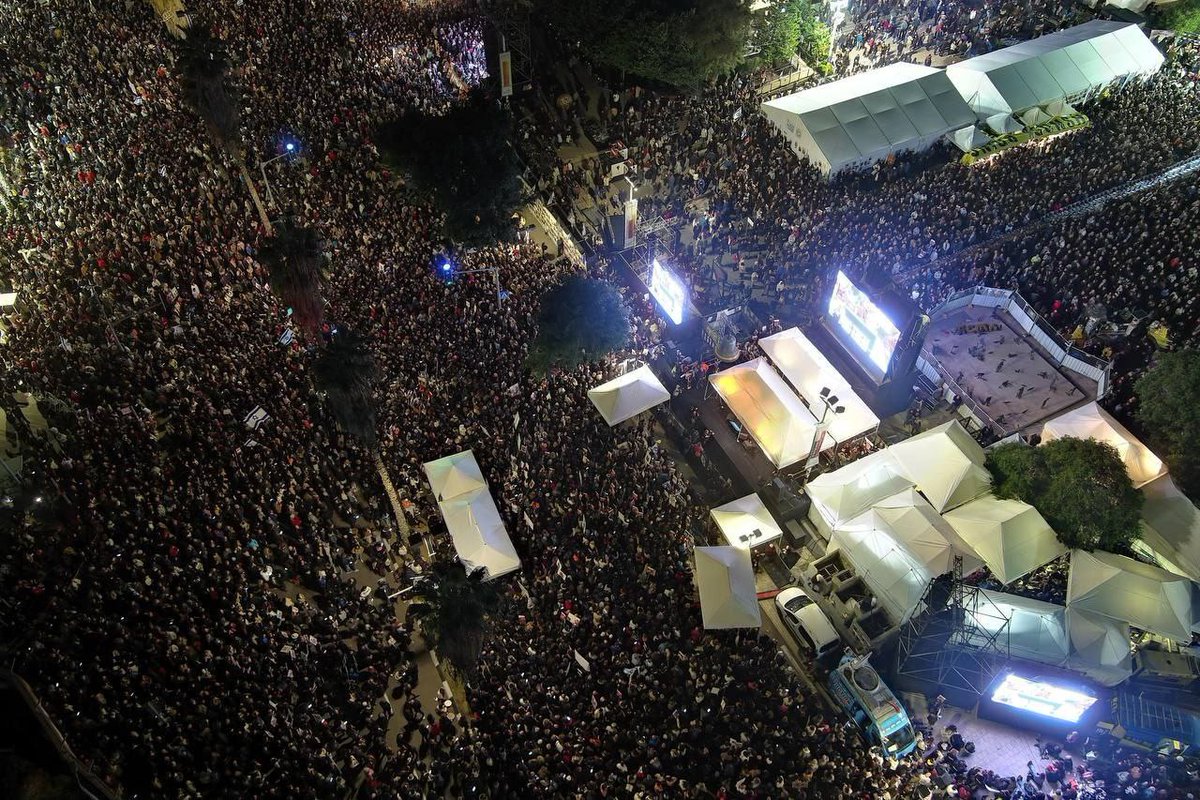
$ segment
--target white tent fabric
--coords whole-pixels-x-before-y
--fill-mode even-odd
[[[774,540],[782,536],[782,529],[767,509],[759,495],[753,493],[710,510],[710,513],[728,543],[733,546],[746,547],[754,547]]]
[[[990,475],[984,467],[985,455],[982,448],[955,419],[889,447],[885,452],[895,459],[900,473],[909,478],[922,492],[937,511],[943,512],[978,497],[990,488]]]
[[[811,409],[817,409],[819,414],[823,407],[820,393],[823,388],[829,388],[831,395],[838,397],[838,405],[846,409],[840,414],[830,414],[828,432],[822,448],[824,450],[874,430],[879,424],[879,418],[853,390],[848,382],[811,341],[798,328],[794,327],[759,340],[759,345],[782,375],[788,380]]]
[[[440,502],[439,506],[452,539],[457,554],[468,572],[481,567],[486,569],[489,580],[517,570],[521,562],[506,531],[495,504],[488,490],[483,488]]]
[[[1062,606],[1021,596],[987,590],[980,590],[980,597],[974,608],[967,613],[973,629],[969,635],[982,645],[988,635],[1000,631],[1000,643],[1002,648],[1006,645],[1012,656],[1046,664],[1060,665],[1066,662],[1070,654],[1070,644],[1066,623],[1066,609]]]
[[[609,425],[613,426],[629,419],[669,399],[670,394],[654,374],[649,366],[644,365],[588,391],[588,397]]]
[[[864,166],[899,151],[926,149],[947,133],[971,123],[975,117],[942,71],[921,65],[900,62],[831,82],[764,103],[761,110],[782,132],[797,153],[805,156],[825,174],[834,173],[849,167]]]
[[[1150,75],[1158,71],[1165,59],[1136,24],[1092,19],[1092,21],[947,66],[946,75],[981,120],[997,114],[1010,114],[1059,100],[1071,100],[1128,77]]]
[[[1025,127],[1032,127],[1048,121],[1052,118],[1050,115],[1040,107],[1034,107],[1022,112],[1019,116],[1020,120]]]
[[[1009,113],[1002,113],[1000,114],[993,114],[985,119],[984,122],[993,133],[1014,133],[1025,130],[1025,126],[1018,122],[1015,116]]]
[[[1142,539],[1168,568],[1194,580],[1200,581],[1200,510],[1178,489],[1170,475],[1162,475],[1141,487],[1146,501],[1142,509]]]
[[[988,143],[992,138],[984,132],[977,125],[972,125],[960,129],[952,133],[950,137],[951,141],[962,151],[968,153],[975,149]]]
[[[1084,439],[1090,438],[1111,444],[1119,454],[1135,487],[1140,487],[1167,473],[1163,462],[1125,428],[1093,401],[1052,419],[1044,425],[1041,435],[1043,442],[1069,437]]]
[[[1129,668],[1131,659],[1130,626],[1125,623],[1072,607],[1067,609],[1066,616],[1073,655],[1080,663],[1106,667]]]
[[[471,492],[487,488],[487,483],[471,450],[467,450],[426,463],[423,467],[435,498],[440,501],[456,497]]]
[[[1064,554],[1066,550],[1049,525],[1034,507],[1016,499],[1000,499],[988,494],[946,512],[944,518],[967,544],[975,550],[994,576],[1003,584],[1007,584]]]
[[[963,572],[967,575],[983,565],[977,554],[935,510],[919,492],[911,488],[902,491],[874,505],[872,509],[877,521],[916,559],[934,576],[952,570],[955,555],[963,557]]]
[[[833,529],[864,512],[876,503],[914,485],[911,480],[900,472],[899,468],[886,450],[880,450],[863,457],[837,470],[821,474],[805,485],[805,491],[812,500],[809,517],[825,536],[829,536]]]
[[[699,593],[703,624],[706,629],[757,628],[762,624],[749,548],[727,546],[695,547],[695,582]]]
[[[1044,110],[1051,118],[1064,117],[1076,113],[1076,109],[1070,104],[1064,100],[1056,100],[1046,105]]]
[[[1191,641],[1191,628],[1195,621],[1192,582],[1185,577],[1125,557],[1099,551],[1091,553],[1076,550],[1072,552],[1068,585],[1067,604],[1069,608],[1093,612],[1181,642]]]
[[[806,457],[812,444],[817,421],[808,409],[768,363],[762,357],[725,369],[709,378],[712,385],[771,462],[778,468],[786,467]]]

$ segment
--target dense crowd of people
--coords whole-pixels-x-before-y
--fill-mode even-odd
[[[439,553],[447,540],[419,464],[470,447],[485,471],[525,566],[502,582],[504,602],[469,690],[470,718],[420,706],[411,627],[385,598],[417,556],[385,496],[372,453],[338,431],[309,377],[319,343],[292,328],[256,256],[269,237],[231,155],[208,142],[203,124],[184,102],[166,29],[146,5],[65,1],[49,5],[1,1],[5,204],[2,277],[21,295],[5,334],[1,402],[26,451],[27,479],[39,494],[0,549],[0,643],[83,761],[129,797],[442,797],[921,797],[983,779],[950,747],[898,763],[860,742],[840,717],[800,683],[768,636],[703,631],[690,577],[690,545],[707,539],[706,517],[649,420],[610,429],[591,408],[585,391],[613,372],[612,361],[536,377],[523,368],[540,294],[574,266],[537,245],[502,245],[462,255],[461,268],[498,267],[507,299],[498,306],[489,280],[441,281],[429,264],[440,243],[437,211],[380,163],[371,136],[377,125],[405,109],[442,110],[484,77],[480,21],[468,3],[221,1],[192,10],[192,22],[222,38],[232,58],[247,165],[296,149],[268,166],[270,212],[319,229],[328,246],[327,320],[368,336],[380,371],[378,453],[418,529],[427,525]],[[821,184],[754,116],[724,113],[747,104],[753,87],[735,78],[691,100],[641,93],[613,107],[665,209],[709,197],[691,245],[693,270],[759,236],[791,284],[813,284],[828,265],[852,259],[893,270],[969,245],[1096,191],[1161,167],[1197,146],[1193,88],[1168,78],[1121,92],[1097,110],[1095,129],[976,171],[954,168],[908,174],[902,161],[878,178]],[[1118,754],[1099,777],[1179,799],[1196,780],[1166,761],[1126,765]],[[630,295],[636,332],[630,355],[646,355],[662,336],[646,298]],[[1192,312],[1194,267],[1168,262],[1183,319]],[[34,431],[16,406],[14,392],[38,397],[51,429]],[[1177,220],[1123,203],[1119,213],[1143,216],[1147,236]],[[1136,243],[1114,232],[1101,259],[1114,264]],[[1023,269],[1027,261],[1016,251],[969,268]],[[1034,249],[1064,264],[1066,245],[1052,238]],[[913,284],[930,298],[953,284],[949,266],[940,285]],[[1126,290],[1117,282],[1096,288],[1120,303]],[[534,124],[531,147],[550,148],[546,132]],[[376,592],[355,580],[364,571],[383,579]],[[591,180],[581,168],[556,180]]]

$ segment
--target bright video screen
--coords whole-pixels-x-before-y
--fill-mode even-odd
[[[1095,698],[1080,692],[1045,683],[1038,682],[1009,674],[993,693],[991,699],[995,702],[1040,715],[1074,723],[1096,702]]]
[[[888,317],[839,270],[836,277],[834,288],[829,301],[828,312],[848,338],[880,371],[886,373],[890,359],[899,339],[899,331]]]
[[[684,285],[671,271],[664,267],[655,259],[652,263],[649,288],[651,294],[656,300],[668,318],[675,324],[680,324],[683,318],[686,298],[686,290]]]

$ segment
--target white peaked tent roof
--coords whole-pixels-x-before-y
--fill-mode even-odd
[[[970,125],[959,129],[951,134],[951,140],[958,148],[964,152],[969,152],[988,143],[991,137],[975,125]]]
[[[752,547],[771,541],[781,536],[782,529],[769,512],[759,495],[753,493],[710,510],[710,513],[728,543],[733,546]]]
[[[487,488],[487,483],[471,450],[468,450],[425,463],[423,467],[435,498],[440,501],[478,490]]]
[[[1084,24],[1049,34],[947,66],[946,74],[981,120],[999,113],[1008,114],[1083,94],[1129,76],[1154,74],[1165,59],[1136,24],[1093,19]]]
[[[695,547],[695,581],[699,592],[703,624],[706,629],[755,628],[762,624],[749,548],[713,545],[712,547]]]
[[[1083,665],[1129,669],[1131,660],[1130,631],[1129,624],[1076,608],[1069,607],[1066,614],[1073,659]]]
[[[670,394],[654,374],[649,366],[642,366],[588,391],[588,397],[609,425],[612,426],[629,419],[669,399]]]
[[[872,524],[835,528],[830,539],[830,549],[841,551],[870,589],[893,620],[904,621],[917,610],[926,589],[933,576],[886,531]]]
[[[1005,639],[1010,653],[1016,657],[1053,665],[1063,664],[1069,657],[1071,645],[1066,626],[1066,609],[1062,606],[1021,596],[980,589],[981,598],[972,612],[968,612],[974,627],[979,630],[971,632],[973,637],[979,637],[1002,630],[1007,619],[1007,630],[1000,634]]]
[[[886,532],[918,563],[932,576],[940,575],[952,569],[955,555],[963,556],[963,574],[971,573],[982,564],[975,553],[956,533],[915,489],[908,488],[873,505],[870,511],[846,523],[843,527],[853,529],[867,525]]]
[[[1142,539],[1160,558],[1169,563],[1170,568],[1194,580],[1200,580],[1200,510],[1179,490],[1170,476],[1164,474],[1141,487],[1146,501],[1142,509]]]
[[[1003,112],[987,116],[985,120],[985,125],[996,134],[1014,133],[1023,130],[1025,127],[1008,112]]]
[[[516,570],[521,564],[489,491],[485,487],[438,503],[457,553],[468,572],[480,567],[486,568],[488,580]]]
[[[1125,557],[1103,552],[1088,552],[1077,550],[1072,552],[1067,597],[1067,607],[1099,614],[1178,641],[1190,641],[1194,616],[1192,582],[1184,577]]]
[[[1007,584],[1064,554],[1066,549],[1057,538],[1056,534],[1036,509],[1030,505],[1016,499],[1000,499],[988,494],[946,512],[944,518],[965,542],[974,549],[995,577],[1003,584]]]
[[[899,471],[915,483],[937,511],[943,512],[978,497],[990,488],[990,475],[984,467],[985,457],[983,449],[955,419],[889,447],[886,451],[897,463]]]
[[[879,450],[834,471],[823,473],[807,483],[804,488],[812,502],[812,507],[828,529],[834,528],[867,510],[876,503],[914,485],[913,481],[900,472],[899,468],[886,450]]]
[[[761,110],[784,133],[794,146],[825,172],[835,172],[846,166],[868,164],[896,151],[925,148],[945,134],[972,122],[974,115],[942,71],[916,64],[900,62],[811,88],[764,103]]]
[[[820,391],[826,387],[845,410],[840,414],[830,414],[829,437],[824,441],[823,450],[875,429],[879,424],[879,418],[853,390],[847,381],[810,340],[798,328],[794,327],[759,340],[760,347],[811,408],[822,409]]]
[[[807,456],[815,433],[816,419],[778,374],[762,357],[724,369],[708,379],[737,418],[745,427],[771,462],[778,468],[789,466]]]
[[[1052,419],[1045,424],[1041,433],[1043,442],[1069,437],[1084,439],[1094,439],[1111,444],[1119,454],[1135,487],[1140,487],[1167,472],[1163,462],[1125,428],[1096,403],[1091,402]]]

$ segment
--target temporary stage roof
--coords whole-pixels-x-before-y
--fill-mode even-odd
[[[1164,57],[1136,24],[1093,19],[1084,24],[1049,34],[947,66],[946,75],[981,120],[996,114],[1010,114],[1057,101],[1078,97],[1127,77],[1151,75],[1161,67]]]
[[[1108,670],[1113,676],[1107,683],[1116,683],[1129,676],[1131,669],[1130,627],[1127,623],[1072,607],[1066,609],[1066,620],[1072,651],[1069,666],[1091,672],[1094,667]]]
[[[1170,475],[1162,475],[1143,486],[1142,490],[1145,500],[1142,510],[1142,539],[1169,568],[1200,582],[1200,510],[1178,489]]]
[[[753,493],[711,510],[710,513],[728,543],[733,546],[752,547],[769,542],[781,536],[782,530],[758,495]]]
[[[811,446],[816,426],[815,417],[775,371],[762,357],[729,368],[709,377],[710,382],[737,418],[742,423],[770,461],[778,468],[786,467],[806,457]]]
[[[488,490],[483,488],[440,502],[439,506],[452,539],[457,554],[468,573],[479,567],[485,568],[488,580],[517,570],[520,566],[520,560],[510,540],[496,506]]]
[[[863,457],[835,471],[823,473],[807,483],[804,488],[812,502],[809,517],[826,535],[834,528],[867,510],[876,503],[914,485],[913,481],[904,475],[886,450],[880,450]]]
[[[1115,447],[1125,465],[1130,478],[1135,487],[1140,487],[1167,473],[1163,462],[1125,428],[1096,403],[1092,402],[1055,417],[1045,424],[1041,433],[1043,442],[1068,437],[1084,439],[1089,438],[1108,443]]]
[[[486,489],[487,483],[471,450],[467,450],[426,463],[423,467],[435,498],[440,501],[481,489]]]
[[[896,461],[900,473],[912,480],[938,512],[943,512],[978,497],[990,488],[990,475],[984,467],[985,456],[982,448],[957,421],[953,420],[891,446],[885,451]]]
[[[900,62],[801,91],[763,104],[762,111],[784,134],[797,152],[803,154],[824,173],[836,172],[846,167],[867,165],[897,151],[926,149],[942,136],[973,122],[974,115],[943,71],[917,64]]]
[[[762,624],[749,548],[742,547],[713,546],[695,548],[695,580],[699,594],[703,624],[706,629],[757,628]]]
[[[1193,586],[1188,578],[1125,557],[1099,551],[1091,553],[1076,550],[1072,551],[1067,600],[1068,607],[1102,615],[1180,642],[1190,641],[1195,620],[1193,606]]]
[[[828,434],[822,449],[829,448],[875,429],[879,424],[879,418],[853,390],[848,382],[811,341],[797,328],[793,327],[771,336],[760,339],[759,345],[773,363],[811,408],[821,413],[823,406],[820,393],[824,388],[839,399],[837,405],[845,409],[840,415],[830,412]]]
[[[1007,584],[1064,554],[1066,550],[1049,525],[1034,507],[1016,499],[1000,499],[988,494],[947,512],[944,517],[964,541],[976,551],[994,576],[1003,584]]]
[[[588,396],[608,424],[612,426],[629,419],[669,399],[670,394],[654,374],[649,366],[642,366],[588,391]]]
[[[1002,631],[1001,647],[1007,644],[1008,652],[1017,657],[1046,664],[1059,665],[1065,663],[1070,654],[1070,642],[1066,625],[1066,609],[1062,606],[1022,596],[980,589],[980,597],[973,610],[969,610],[970,621],[980,632],[973,632],[971,637],[982,640],[983,635]],[[1007,630],[1003,631],[1007,619]]]

